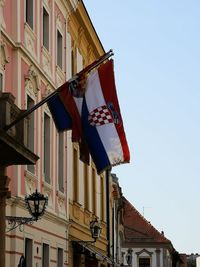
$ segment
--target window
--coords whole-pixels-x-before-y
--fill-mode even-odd
[[[104,218],[104,178],[102,175],[100,178],[100,188],[101,186],[100,190],[101,190],[100,194],[100,198],[101,208],[100,206],[101,210],[100,208],[101,212],[100,217],[103,222]]]
[[[95,168],[92,168],[92,210],[95,215],[96,213],[96,173]]]
[[[3,75],[4,74],[0,73],[0,92],[4,91],[3,90]]]
[[[57,266],[59,267],[63,267],[63,249],[59,248],[58,247],[57,254]]]
[[[73,187],[74,195],[74,201],[78,202],[78,152],[76,148],[74,146],[73,153],[73,175],[74,189]]]
[[[80,52],[79,49],[76,49],[76,72],[78,72],[82,70],[83,68],[83,57]]]
[[[48,51],[49,49],[49,15],[45,8],[43,6],[43,45]]]
[[[26,0],[26,22],[33,30],[33,0]]]
[[[44,173],[45,181],[48,183],[50,183],[50,118],[45,112],[44,114],[44,146]]]
[[[63,61],[62,62],[63,55],[63,38],[59,30],[57,30],[57,64],[62,70],[63,65],[62,67]]]
[[[43,242],[43,246],[42,250],[43,248],[42,255],[42,267],[49,267],[49,245],[44,243]]]
[[[71,53],[71,71],[73,77],[77,72],[76,69],[76,56],[75,49],[72,48]]]
[[[58,177],[59,191],[64,192],[64,133],[59,133],[59,139],[58,154],[59,152],[58,161]]]
[[[77,249],[74,249],[73,254],[73,266],[76,267],[83,265],[81,263],[82,259],[81,257],[82,255],[77,253],[76,250]],[[90,260],[89,265],[88,262],[88,257],[85,257],[85,266],[92,266],[91,261],[91,257]],[[94,264],[93,266],[95,266]]]
[[[25,262],[26,264],[24,265],[31,267],[32,267],[33,251],[33,243],[32,239],[26,238],[25,239]]]
[[[35,145],[34,138],[34,112],[32,112],[27,118],[27,145],[28,149],[29,149],[34,152],[34,143]],[[34,102],[31,97],[27,96],[27,109],[29,109],[34,106]],[[30,172],[34,173],[35,167],[34,169],[34,165],[28,165],[27,168]]]
[[[150,267],[150,258],[139,258],[139,267]]]
[[[88,168],[87,164],[82,165],[84,166],[84,198],[85,204],[84,202],[85,209],[87,209],[88,211],[89,207],[89,195],[88,180]]]

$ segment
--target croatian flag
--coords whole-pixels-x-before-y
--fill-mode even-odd
[[[81,116],[83,135],[88,146],[92,158],[96,166],[97,172],[99,173],[111,167],[122,163],[129,162],[130,158],[129,150],[125,134],[116,91],[114,77],[113,60],[109,60],[104,64],[103,64],[95,71],[90,73],[87,80],[86,89],[81,106]],[[80,111],[80,106],[78,108]]]
[[[49,99],[47,103],[55,124],[58,131],[72,130],[72,141],[75,142],[80,142],[83,137],[82,136],[81,118],[76,104],[75,99],[71,92],[70,88],[70,84],[67,82],[61,86],[58,90],[58,93]]]
[[[57,129],[59,132],[62,131],[72,129],[72,121],[71,117],[69,113],[65,107],[61,97],[60,96],[60,92],[59,92],[53,96],[49,99],[47,103]],[[67,88],[67,85],[66,86]]]
[[[88,150],[95,164],[98,174],[111,167],[122,163],[129,162],[130,156],[125,134],[116,91],[114,78],[113,61],[109,59],[106,63],[101,65],[97,70],[90,73],[87,79],[84,91],[77,83],[77,85],[66,83],[58,89],[58,94],[54,96],[48,101],[48,105],[57,128],[60,131],[72,129],[72,141],[79,142],[81,153],[80,157],[86,162],[88,162]]]

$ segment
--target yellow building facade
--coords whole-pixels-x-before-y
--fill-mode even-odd
[[[108,245],[107,239],[106,208],[106,175],[105,173],[100,176],[97,173],[94,165],[92,162],[89,166],[83,163],[79,159],[79,149],[77,144],[71,144],[69,150],[68,158],[70,166],[68,176],[69,217],[69,266],[106,266],[109,261],[107,257]],[[101,43],[89,18],[83,3],[80,3],[74,13],[70,16],[68,28],[71,37],[72,51],[71,57],[72,61],[72,72],[75,74],[85,67],[93,62],[105,53]],[[101,227],[101,232],[100,237],[94,244],[90,230],[90,224],[93,220],[97,219]],[[71,138],[69,134],[68,138]]]

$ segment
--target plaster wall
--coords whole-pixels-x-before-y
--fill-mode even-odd
[[[196,260],[196,267],[200,267],[200,257],[197,257]]]
[[[84,19],[86,26],[80,25],[77,16],[87,16],[82,6],[78,15],[74,12],[77,3],[69,1],[55,0],[41,0],[33,1],[33,28],[26,21],[26,1],[0,0],[0,45],[1,51],[0,71],[3,75],[3,92],[11,92],[16,98],[15,102],[20,109],[27,109],[27,96],[31,97],[36,104],[51,93],[72,76],[71,59],[72,39],[76,46],[77,71],[81,70],[85,64],[89,64],[103,53],[103,49],[88,18]],[[56,266],[56,255],[57,247],[62,247],[64,251],[64,263],[68,265],[68,221],[70,217],[69,203],[73,202],[73,184],[72,153],[71,132],[65,133],[64,144],[65,148],[64,159],[64,192],[59,191],[58,182],[58,134],[46,104],[34,112],[34,151],[40,158],[32,171],[28,170],[27,166],[15,166],[7,168],[7,174],[11,179],[10,188],[12,197],[7,203],[6,215],[17,216],[27,216],[27,211],[23,204],[25,195],[33,193],[36,188],[49,199],[47,210],[41,221],[24,227],[24,231],[20,232],[18,228],[7,233],[6,240],[6,266],[17,266],[21,255],[25,254],[25,238],[27,237],[33,240],[33,266],[41,266],[42,254],[41,250],[43,241],[50,245],[50,266]],[[50,116],[50,182],[45,182],[44,171],[44,113]],[[43,7],[48,12],[50,29],[49,40],[49,50],[43,46]],[[79,200],[81,208],[80,214],[84,213],[84,194],[83,187],[84,181],[83,164],[79,161]],[[57,29],[61,32],[63,39],[63,63],[62,67],[57,66]],[[96,189],[96,198],[97,216],[100,217],[100,183],[99,176],[97,176]],[[88,218],[92,217],[92,199],[90,195],[89,214],[81,215],[87,223],[84,229],[88,233]],[[102,228],[103,251],[107,249],[105,240],[106,232],[105,222]],[[91,196],[91,166],[89,172],[89,193]],[[87,28],[84,32],[82,27]]]
[[[52,216],[48,211],[45,216],[40,220],[36,223],[32,225],[25,225],[20,228],[24,231],[19,231],[19,228],[6,233],[6,266],[17,266],[21,255],[24,255],[25,245],[25,239],[27,238],[31,239],[33,243],[33,247],[32,249],[33,253],[32,266],[41,266],[42,262],[42,247],[44,243],[49,245],[50,253],[50,260],[49,258],[51,264],[57,262],[57,249],[59,248],[63,249],[64,259],[65,265],[67,262],[67,258],[68,254],[66,244],[68,240],[68,232],[67,234],[68,225],[65,221]],[[15,209],[15,214],[22,214],[23,216],[27,216],[27,209],[20,207],[10,207],[8,204],[8,209]],[[10,229],[7,227],[7,231]],[[43,227],[46,225],[47,227]]]
[[[149,247],[135,248],[131,248],[132,250],[133,259],[132,266],[139,266],[139,257],[149,257],[151,260],[151,267],[168,267],[172,265],[168,264],[170,265],[165,265],[163,261],[164,257],[163,256],[164,250],[163,248],[151,247],[147,248]],[[121,250],[124,255],[124,264],[127,264],[126,259],[126,255],[129,248],[122,248]],[[157,250],[159,250],[159,262],[157,261],[158,257],[157,254]]]

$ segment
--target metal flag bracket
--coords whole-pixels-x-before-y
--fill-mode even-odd
[[[72,89],[72,91],[75,85],[77,86],[78,80],[82,78],[81,77],[88,73],[92,70],[99,66],[101,64],[112,56],[114,55],[112,48],[108,52],[103,55],[97,60],[72,77],[67,83],[72,85],[73,86]],[[29,109],[25,111],[15,120],[3,128],[6,132],[7,131],[16,124],[23,119],[29,115],[34,111],[44,104],[49,100],[55,95],[58,93],[59,89],[59,88],[35,105]]]

